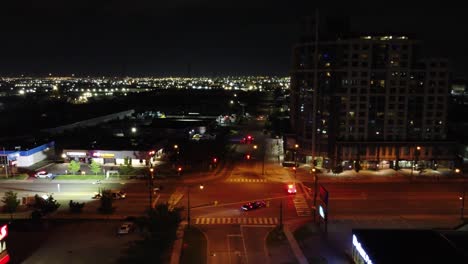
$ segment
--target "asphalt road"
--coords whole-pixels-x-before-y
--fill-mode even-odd
[[[126,199],[114,200],[114,205],[116,208],[116,214],[127,216],[133,216],[142,215],[149,206],[149,190],[146,182],[130,183],[103,183],[99,184],[85,183],[56,183],[53,181],[40,179],[33,182],[19,183],[5,183],[0,186],[0,192],[5,192],[11,190],[18,193],[18,198],[28,196],[52,194],[55,199],[61,204],[58,211],[67,211],[69,200],[87,203],[84,208],[84,213],[95,213],[97,209],[100,205],[98,200],[93,200],[92,196],[101,189],[121,190],[126,193]],[[176,186],[169,184],[164,186],[159,199],[164,202],[168,198]],[[158,196],[153,192],[153,200]]]
[[[28,195],[33,195],[38,194],[40,195],[53,193],[54,197],[59,198],[67,199],[86,200],[90,199],[93,194],[98,191],[99,188],[116,189],[121,189],[123,185],[116,183],[104,183],[100,184],[84,183],[56,183],[47,179],[38,179],[33,182],[27,182],[7,183],[3,183],[0,187],[0,192],[3,192],[11,190],[18,193],[19,196]]]
[[[263,166],[264,136],[258,131],[259,125],[254,121],[257,130],[245,130],[240,132],[241,136],[252,135],[256,139],[250,144],[238,144],[236,150],[229,159],[225,178],[217,181],[204,184],[204,188],[200,189],[195,184],[191,188],[190,193],[191,215],[191,224],[200,228],[205,234],[208,240],[208,263],[254,263],[267,261],[268,257],[265,247],[265,239],[269,231],[283,219],[293,219],[297,217],[294,201],[295,196],[287,193],[285,183],[267,181],[263,176]],[[240,208],[244,203],[260,200],[267,202],[267,207],[245,212]],[[182,201],[183,205],[187,205],[187,196]],[[251,159],[246,159],[249,154]]]
[[[401,183],[384,182],[382,183],[327,183],[322,185],[329,191],[329,199],[330,217],[334,217],[338,218],[342,217],[379,216],[389,216],[426,217],[455,217],[460,215],[461,201],[459,198],[462,194],[463,184],[458,182],[448,183]],[[313,184],[308,184],[311,188]]]

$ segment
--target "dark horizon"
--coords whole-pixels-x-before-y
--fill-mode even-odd
[[[108,4],[83,1],[68,5],[56,0],[50,0],[39,3],[31,3],[27,6],[12,4],[4,8],[5,12],[0,19],[4,26],[0,29],[3,39],[0,45],[0,76],[48,76],[49,72],[54,76],[129,76],[180,77],[219,76],[288,76],[291,64],[291,48],[301,37],[302,20],[306,16],[313,16],[315,8],[298,2],[292,2],[288,5],[263,2],[253,4],[231,3],[220,3],[205,1],[195,4],[181,0],[163,4],[140,0],[130,4],[120,0]],[[400,32],[422,41],[427,57],[448,57],[453,63],[454,76],[468,77],[464,65],[468,57],[464,47],[467,41],[468,29],[463,27],[463,11],[427,6],[422,14],[416,7],[402,10],[355,3],[342,8],[338,11],[330,8],[320,8],[321,17],[350,17],[352,31],[365,33],[374,32]]]

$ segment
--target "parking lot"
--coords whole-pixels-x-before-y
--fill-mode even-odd
[[[121,254],[124,254],[126,249],[131,242],[140,239],[137,230],[125,235],[117,236],[117,230],[124,221],[79,221],[75,222],[61,224],[49,227],[48,232],[48,236],[31,256],[21,263],[39,264],[44,263],[51,264],[55,263],[59,264],[64,263],[72,264],[77,263],[116,263]]]

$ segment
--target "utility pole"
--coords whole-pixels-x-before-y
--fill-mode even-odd
[[[465,199],[465,195],[466,191],[464,187],[463,190],[462,196],[459,197],[460,201],[461,200],[460,219],[463,220],[464,220],[464,213]]]
[[[264,143],[263,151],[263,155],[262,168],[262,177],[265,173],[265,161],[266,151],[266,147]]]
[[[316,129],[317,129],[316,124],[317,101],[318,83],[318,36],[319,38],[318,32],[319,14],[318,9],[316,9],[315,16],[315,36],[314,59],[314,78],[313,82],[312,109],[312,129],[311,148],[312,154],[311,152],[312,160],[311,158],[312,166],[315,167],[314,162],[315,157]]]
[[[280,222],[279,220],[280,224],[280,228],[282,231],[283,227],[283,203],[281,199],[280,204],[280,220],[279,218]]]
[[[313,167],[312,171],[314,175],[314,222],[316,222],[316,218],[317,204],[317,192],[318,184],[318,180],[315,167],[314,169]]]
[[[150,175],[148,177],[148,181],[149,197],[149,210],[151,211],[153,208],[152,204],[153,198],[152,199],[153,187],[153,176],[154,168],[151,167],[150,170]]]
[[[190,215],[190,186],[188,186],[187,191],[187,212],[188,228],[190,229],[191,216]]]
[[[5,147],[3,147],[3,152],[5,156],[5,170],[6,178],[8,178],[8,155],[6,155]]]

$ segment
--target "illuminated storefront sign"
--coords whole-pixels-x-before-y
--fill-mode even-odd
[[[115,154],[111,153],[104,153],[97,152],[93,153],[94,158],[95,157],[108,158],[114,158],[115,156]]]
[[[8,233],[8,227],[7,225],[3,225],[0,229],[0,264],[5,264],[9,262],[10,260],[10,256],[8,255],[5,238],[7,237]]]
[[[86,153],[84,152],[67,152],[67,155],[70,156],[86,156]]]
[[[0,241],[1,241],[7,236],[8,232],[7,225],[5,225],[1,227],[0,230]]]
[[[322,218],[325,219],[325,213],[323,208],[320,204],[319,207],[319,213]]]
[[[360,242],[358,242],[357,238],[353,233],[353,245],[359,253],[363,259],[367,264],[371,264],[373,263],[370,259],[366,252],[365,251],[362,247]]]

